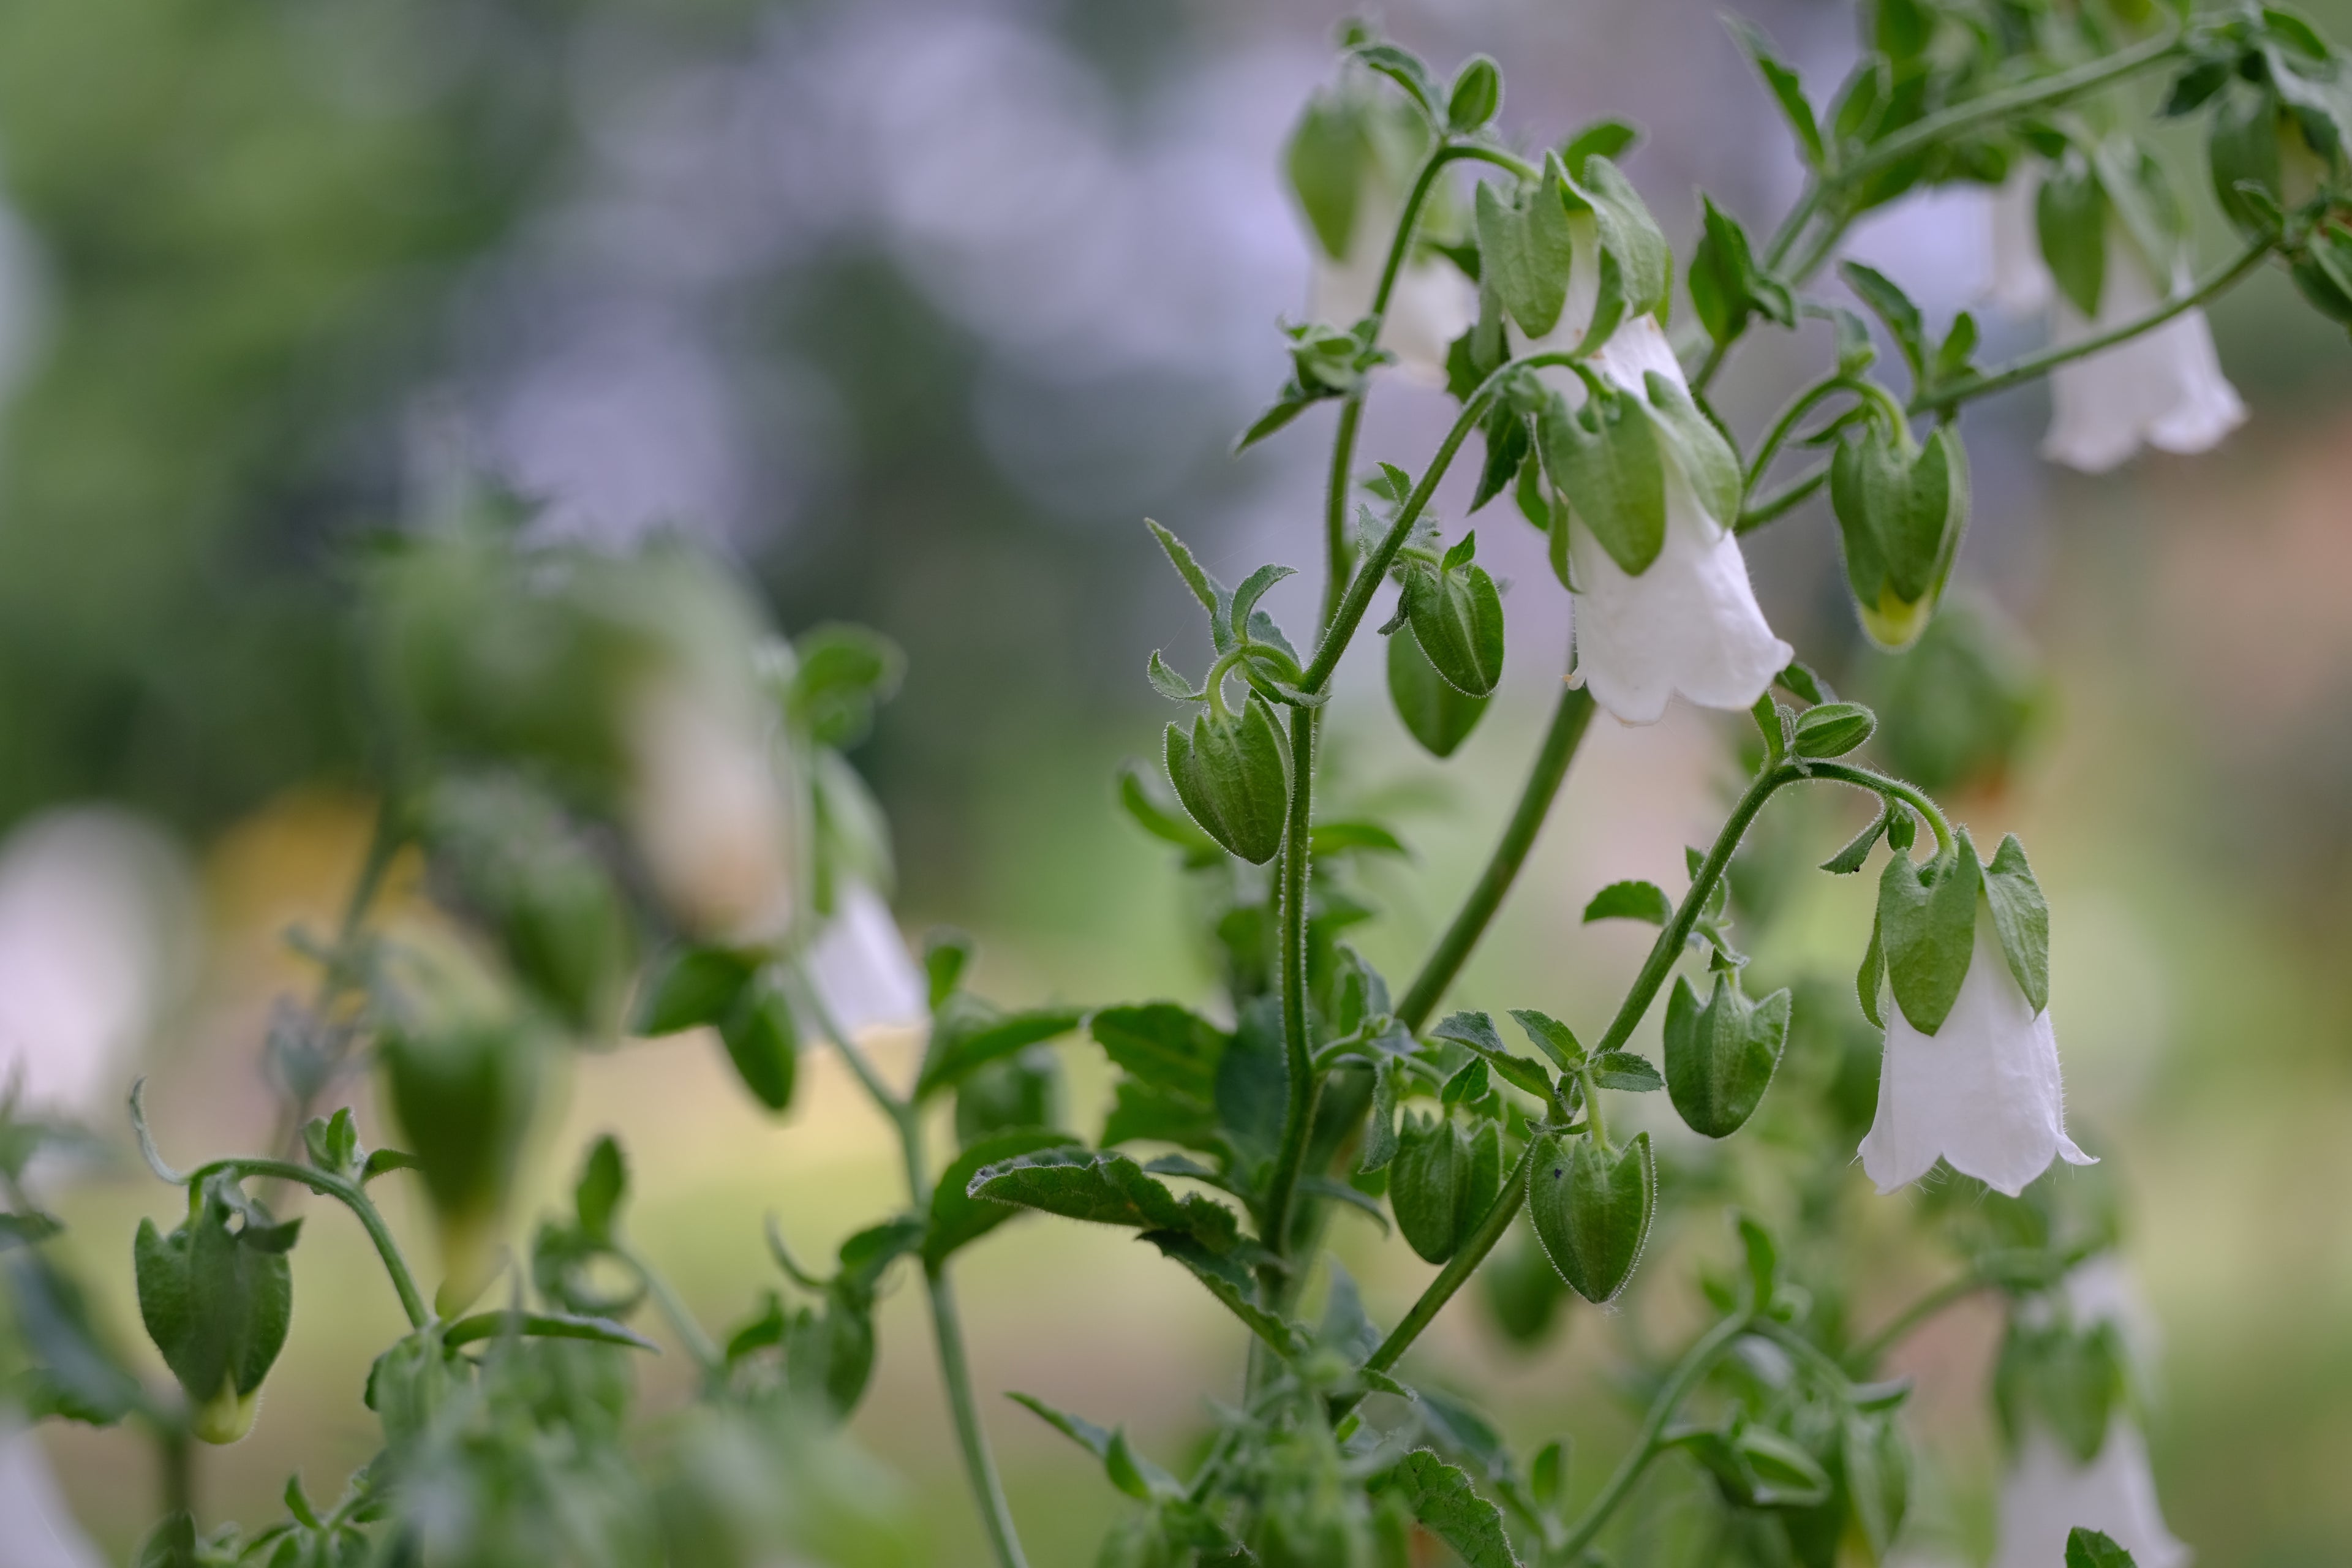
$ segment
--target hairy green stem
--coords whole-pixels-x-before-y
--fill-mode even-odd
[[[1696,874],[1672,921],[1662,930],[1594,1054],[1621,1048],[1650,1005],[1685,944],[1698,915],[1755,816],[1776,789],[1799,775],[1786,763],[1769,765],[1759,773],[1738,800]]]
[[[1926,820],[1941,853],[1950,852],[1956,845],[1952,828],[1937,804],[1924,792],[1902,781],[1866,768],[1840,763],[1816,760],[1806,763],[1806,773],[1812,778],[1842,783],[1868,790],[1883,797],[1900,800]]]
[[[1496,914],[1529,853],[1562,784],[1595,708],[1589,689],[1563,684],[1561,693],[1515,809],[1483,873],[1396,1008],[1396,1017],[1415,1033],[1425,1024]]]
[[[1542,1137],[1532,1134],[1486,1215],[1388,1336],[1364,1363],[1365,1371],[1385,1373],[1391,1369],[1502,1239],[1526,1198],[1530,1171]],[[1360,1395],[1348,1396],[1335,1405],[1335,1415],[1351,1406]]]
[[[1752,1313],[1745,1309],[1721,1321],[1687,1351],[1653,1402],[1633,1447],[1587,1510],[1570,1530],[1558,1560],[1574,1562],[1622,1502],[1644,1470],[1661,1449],[1660,1438],[1668,1421],[1719,1355],[1751,1326]]]
[[[1295,707],[1291,719],[1292,784],[1281,865],[1279,940],[1285,1053],[1288,1088],[1282,1137],[1261,1217],[1261,1240],[1277,1259],[1287,1253],[1293,1205],[1307,1152],[1320,1080],[1314,1071],[1307,999],[1307,940],[1311,850],[1311,816],[1318,709]],[[1269,1262],[1263,1285],[1269,1301],[1279,1288],[1281,1271]]]
[[[1318,626],[1327,629],[1339,608],[1352,565],[1352,552],[1348,531],[1348,494],[1354,449],[1363,408],[1363,392],[1360,388],[1343,401],[1339,416],[1328,483],[1326,516],[1327,580]]]
[[[1830,480],[1831,469],[1828,462],[1822,462],[1794,480],[1742,510],[1734,526],[1734,533],[1743,535],[1761,528],[1788,513],[1822,489]]]
[[[432,1321],[423,1297],[399,1247],[381,1213],[359,1185],[331,1173],[284,1160],[268,1157],[234,1156],[209,1162],[190,1172],[181,1182],[193,1192],[208,1175],[228,1171],[242,1176],[259,1176],[299,1184],[342,1203],[361,1223],[376,1248],[413,1329],[423,1327]]]
[[[943,1262],[926,1265],[925,1274],[937,1355],[967,1477],[999,1568],[1027,1568],[1026,1561],[978,1410],[956,1298]],[[849,1033],[830,1012],[806,967],[795,967],[815,1026],[831,1038],[865,1090],[892,1123],[899,1137],[903,1167],[911,1202],[927,1209],[931,1194],[924,1154],[920,1109],[910,1097],[902,1099],[890,1090]]]
[[[1842,392],[1858,392],[1852,379],[1842,374],[1824,378],[1804,390],[1785,408],[1770,428],[1746,468],[1744,493],[1751,493],[1804,416],[1823,401]]]
[[[2265,237],[2256,241],[2190,289],[2130,321],[2080,341],[2030,354],[1998,371],[1968,377],[1946,385],[1930,387],[1915,396],[1907,412],[1946,414],[1965,403],[2002,391],[2041,376],[2063,364],[2092,355],[2148,331],[2235,286],[2273,251],[2273,241]]]

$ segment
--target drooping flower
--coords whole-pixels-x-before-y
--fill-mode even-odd
[[[2075,1164],[2095,1163],[2064,1131],[2062,1081],[2053,1030],[2047,1008],[2036,1012],[2012,973],[1989,918],[1979,912],[1969,964],[1948,1015],[1932,1037],[1915,1026],[1899,1006],[1889,1008],[1875,1120],[1860,1148],[1864,1170],[1883,1194],[1922,1177],[1942,1158],[1958,1171],[2013,1197],[2058,1158]]]
[[[2161,1517],[2144,1438],[2127,1417],[2119,1413],[2111,1417],[2104,1442],[2089,1463],[2081,1462],[2039,1426],[2029,1428],[2002,1483],[1998,1548],[1992,1568],[2045,1568],[2064,1562],[2068,1535],[2076,1527],[2103,1531],[2132,1554],[2139,1568],[2184,1568],[2193,1553],[2171,1534]]]
[[[1670,458],[1665,467],[1664,540],[1655,558],[1639,574],[1627,573],[1575,512],[1578,499],[1570,494],[1568,552],[1579,679],[1589,684],[1598,703],[1625,723],[1656,722],[1675,693],[1703,706],[1737,710],[1749,708],[1794,657],[1790,646],[1772,633],[1758,604],[1735,533],[1707,510],[1689,475]],[[1643,314],[1620,325],[1588,362],[1610,384],[1644,397],[1653,374],[1680,392],[1687,388],[1678,363],[1656,317]],[[1576,248],[1566,304],[1558,325],[1538,341],[1514,340],[1518,353],[1572,349],[1580,342],[1591,320],[1599,270],[1590,217],[1571,219]],[[1581,380],[1565,367],[1547,367],[1538,372],[1576,408],[1589,395]]]
[[[2220,367],[2208,320],[2194,307],[2125,342],[2061,365],[2052,372],[2053,422],[2042,447],[2044,457],[2087,472],[2104,472],[2123,463],[2144,445],[2183,455],[2210,450],[2246,418],[2245,406]],[[2053,283],[2036,237],[2034,205],[2040,174],[2030,167],[2014,174],[1992,201],[1992,298],[2008,313],[2025,314],[2049,308],[2053,344],[2062,347],[2083,342],[2148,313],[2167,298],[2158,270],[2119,218],[2109,213],[2104,234],[2105,264],[2095,310],[2087,316]],[[2174,291],[2191,287],[2185,258],[2172,271]]]
[[[894,918],[880,895],[861,882],[845,887],[836,910],[810,950],[808,963],[813,981],[829,1017],[842,1029],[856,1034],[869,1028],[906,1027],[922,1023],[929,1016],[927,982],[911,957]]]
[[[664,675],[644,683],[625,708],[623,731],[630,765],[627,823],[659,897],[681,927],[696,937],[740,943],[772,940],[790,925],[794,900],[795,822],[778,751],[783,741],[749,701],[729,701],[728,693],[680,675]]]
[[[1291,184],[1306,217],[1311,258],[1307,311],[1310,318],[1345,330],[1370,312],[1396,230],[1429,140],[1426,125],[1401,105],[1354,83],[1315,99],[1294,133],[1287,157]],[[1409,248],[1391,292],[1377,345],[1395,355],[1400,371],[1427,384],[1444,385],[1448,348],[1477,318],[1477,288],[1454,263],[1419,244],[1443,217],[1443,190],[1432,193],[1421,214],[1415,245]]]

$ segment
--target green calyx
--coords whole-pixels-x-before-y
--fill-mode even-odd
[[[1400,1231],[1417,1254],[1433,1264],[1451,1258],[1496,1198],[1502,1171],[1499,1127],[1484,1121],[1473,1131],[1445,1116],[1405,1116],[1399,1130],[1397,1151],[1390,1167],[1390,1202]]]
[[[1779,1063],[1786,1039],[1790,1012],[1790,993],[1784,988],[1756,1003],[1742,995],[1733,976],[1718,972],[1709,996],[1703,1005],[1686,978],[1678,977],[1668,1002],[1664,1028],[1664,1058],[1669,1096],[1686,1124],[1707,1138],[1722,1139],[1742,1127],[1759,1105]]]
[[[234,1177],[223,1173],[205,1179],[192,1194],[189,1218],[167,1236],[142,1219],[133,1241],[134,1273],[142,1323],[188,1398],[193,1435],[208,1443],[235,1443],[251,1428],[258,1389],[285,1342],[291,1315],[291,1282],[287,1254],[298,1237],[300,1221],[275,1222],[262,1205],[244,1194]]]
[[[1290,758],[1287,742],[1269,703],[1254,692],[1237,714],[1206,710],[1195,717],[1188,735],[1177,723],[1168,725],[1165,739],[1165,764],[1180,802],[1197,825],[1228,852],[1254,864],[1269,862],[1281,847],[1288,803]]]
[[[1643,1131],[1620,1150],[1610,1150],[1596,1137],[1551,1133],[1538,1149],[1530,1174],[1528,1208],[1537,1236],[1560,1276],[1583,1298],[1599,1304],[1614,1300],[1631,1278],[1646,1240],[1655,1205],[1656,1173],[1649,1135]]]
[[[1948,1017],[1969,971],[1979,918],[1990,919],[2011,978],[2035,1014],[2048,1003],[2048,913],[2046,901],[2016,837],[2006,837],[1990,864],[1982,863],[1965,828],[1956,828],[1954,845],[1922,863],[1898,852],[1882,872],[1875,923],[1860,984],[1865,1009],[1877,1022],[1879,980],[1882,974],[1905,1018],[1922,1034],[1934,1036]]]
[[[1449,550],[1441,564],[1410,563],[1402,575],[1402,605],[1412,637],[1432,668],[1449,685],[1466,698],[1484,699],[1492,693],[1500,679],[1504,650],[1504,619],[1499,590],[1489,574],[1469,558],[1475,550],[1475,532]]]
[[[1891,416],[1865,421],[1861,431],[1843,437],[1832,460],[1830,489],[1850,586],[1862,625],[1874,642],[1892,650],[1907,647],[1933,617],[1968,521],[1969,495],[1966,452],[1953,426],[1939,426],[1924,445],[1914,443],[1907,429]]]

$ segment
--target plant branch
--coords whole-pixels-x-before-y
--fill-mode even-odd
[[[1318,709],[1295,707],[1291,718],[1292,784],[1281,865],[1280,891],[1280,974],[1287,1092],[1281,1143],[1268,1186],[1260,1229],[1260,1239],[1277,1260],[1287,1253],[1294,1199],[1307,1157],[1320,1081],[1314,1069],[1307,1016],[1307,957],[1312,803]],[[1279,1287],[1280,1271],[1270,1261],[1263,1283],[1269,1300]]]
[[[1397,1018],[1415,1033],[1424,1025],[1500,907],[1532,847],[1590,722],[1595,705],[1588,688],[1563,684],[1559,699],[1517,805],[1482,874],[1395,1010]]]
[[[665,1277],[635,1248],[625,1245],[616,1247],[619,1256],[639,1275],[653,1300],[683,1347],[709,1382],[716,1383],[725,1370],[725,1357],[719,1347],[688,1309]]]
[[[1822,488],[1829,481],[1831,470],[1828,462],[1823,462],[1753,504],[1743,509],[1736,521],[1733,531],[1742,536],[1765,526],[1793,510]]]
[[[1902,1310],[1879,1330],[1849,1351],[1843,1360],[1848,1368],[1866,1373],[1890,1349],[1924,1323],[1956,1303],[1990,1287],[1993,1282],[1972,1269],[1924,1294]]]
[[[1661,1436],[1666,1423],[1719,1355],[1750,1327],[1752,1312],[1746,1308],[1721,1321],[1686,1352],[1652,1403],[1633,1446],[1587,1510],[1571,1529],[1558,1561],[1574,1562],[1624,1500],[1651,1460],[1662,1450]]]
[[[424,1299],[384,1219],[362,1189],[356,1184],[318,1169],[271,1157],[234,1156],[208,1162],[189,1172],[180,1184],[193,1189],[212,1174],[229,1171],[240,1176],[259,1176],[299,1184],[342,1203],[361,1223],[375,1247],[413,1329],[424,1327],[432,1320]]]
[[[1834,762],[1811,761],[1806,765],[1808,776],[1846,784],[1871,791],[1885,798],[1900,800],[1925,819],[1936,839],[1939,853],[1951,851],[1955,842],[1951,826],[1937,804],[1924,792],[1904,782],[1866,768]]]
[[[2126,323],[2073,343],[2053,347],[2024,357],[2000,370],[1926,389],[1913,399],[1907,412],[1946,414],[1967,403],[2035,379],[2065,363],[2093,355],[2148,331],[2231,289],[2271,254],[2273,240],[2260,238],[2187,292]]]

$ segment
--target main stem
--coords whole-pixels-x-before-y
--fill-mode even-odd
[[[1484,871],[1397,1007],[1396,1017],[1415,1033],[1425,1024],[1496,914],[1531,849],[1591,721],[1595,704],[1588,689],[1563,684],[1558,703],[1516,807]]]
[[[1028,1568],[979,1414],[956,1298],[943,1261],[924,1268],[935,1345],[966,1475],[1000,1568]],[[812,977],[803,971],[800,980],[814,1022],[832,1040],[869,1097],[890,1121],[900,1141],[903,1168],[911,1202],[927,1206],[930,1188],[924,1156],[920,1110],[911,1098],[902,1099],[890,1090],[851,1036],[831,1014]]]
[[[1288,1086],[1282,1139],[1261,1218],[1261,1240],[1277,1260],[1287,1254],[1292,1212],[1309,1143],[1319,1082],[1314,1072],[1307,1005],[1307,941],[1311,851],[1311,816],[1318,710],[1303,706],[1293,709],[1291,723],[1292,785],[1281,867],[1279,941],[1285,1054]],[[1264,1272],[1262,1286],[1269,1300],[1279,1288],[1282,1270],[1271,1260]]]
[[[1465,1238],[1437,1277],[1364,1364],[1369,1371],[1384,1373],[1392,1368],[1445,1304],[1499,1243],[1525,1199],[1529,1173],[1542,1139],[1531,1135],[1494,1203],[1471,1236]]]

